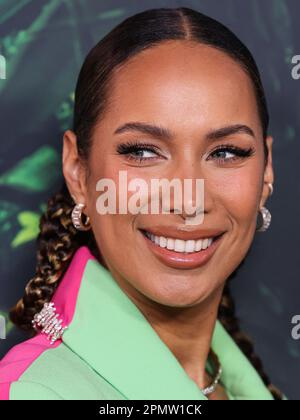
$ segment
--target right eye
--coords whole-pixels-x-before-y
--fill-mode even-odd
[[[117,146],[117,152],[122,155],[126,155],[126,158],[140,162],[152,160],[157,158],[161,156],[158,152],[157,147],[154,146],[149,144],[133,143],[124,143]]]

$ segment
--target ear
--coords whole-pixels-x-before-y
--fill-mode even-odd
[[[265,169],[264,173],[263,186],[261,198],[260,203],[260,208],[264,206],[270,194],[270,190],[268,184],[269,183],[273,184],[274,182],[274,174],[272,160],[272,155],[273,137],[269,136],[266,139],[267,146],[268,150],[268,160]]]
[[[77,143],[77,138],[74,132],[70,130],[68,130],[64,133],[63,140],[62,165],[63,173],[65,180],[71,196],[76,203],[87,203],[87,199],[86,176],[86,172],[83,164],[78,154]]]

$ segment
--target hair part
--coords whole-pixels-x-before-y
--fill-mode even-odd
[[[197,11],[184,7],[179,8],[166,8],[150,9],[127,18],[112,30],[90,50],[81,68],[76,86],[73,125],[73,130],[77,137],[78,153],[85,163],[88,162],[94,128],[104,117],[111,104],[109,94],[113,78],[117,70],[129,60],[143,50],[154,47],[165,41],[175,40],[192,41],[218,49],[229,56],[244,69],[252,82],[257,103],[257,108],[263,135],[265,165],[269,154],[266,142],[269,121],[269,117],[265,95],[258,68],[252,55],[246,46],[223,24]],[[11,321],[24,330],[34,333],[31,322],[35,313],[40,311],[44,303],[50,301],[68,267],[74,253],[82,244],[86,245],[101,263],[101,254],[98,248],[92,231],[83,232],[75,230],[71,220],[71,212],[75,204],[64,181],[60,191],[48,200],[46,212],[40,218],[40,233],[37,238],[37,258],[36,273],[26,286],[24,295],[10,312]],[[254,352],[254,347],[250,340],[241,330],[235,312],[234,303],[229,290],[229,281],[235,274],[237,269],[228,280],[225,286],[223,296],[220,304],[218,318],[255,368],[275,399],[282,399],[282,394],[271,383],[264,371],[260,360]]]

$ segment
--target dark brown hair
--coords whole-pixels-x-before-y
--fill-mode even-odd
[[[79,75],[76,87],[73,126],[73,130],[77,136],[78,153],[84,162],[88,161],[94,126],[103,118],[110,104],[109,90],[112,78],[117,70],[129,59],[145,49],[151,48],[165,41],[176,40],[188,40],[211,46],[224,52],[239,64],[249,76],[253,85],[263,134],[265,158],[265,165],[268,157],[266,142],[269,118],[266,100],[258,69],[250,51],[228,28],[219,22],[197,11],[183,7],[181,8],[163,8],[147,10],[125,19],[92,48],[84,62]],[[33,332],[31,321],[35,313],[40,311],[45,301],[50,301],[71,260],[74,253],[81,245],[86,244],[101,263],[101,255],[94,238],[92,230],[84,232],[75,229],[71,220],[71,212],[75,203],[71,197],[65,183],[63,183],[61,190],[49,199],[47,209],[40,219],[40,232],[37,238],[37,260],[36,273],[26,286],[24,295],[10,312],[11,320],[21,328]],[[255,353],[250,339],[241,331],[238,320],[235,315],[234,303],[229,290],[230,279],[235,276],[236,270],[227,281],[219,309],[219,319],[234,340],[248,358],[276,399],[282,399],[282,394],[270,382],[262,367],[261,361]]]

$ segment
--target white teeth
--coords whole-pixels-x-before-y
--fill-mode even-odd
[[[183,240],[175,239],[175,245],[174,250],[177,252],[185,252],[185,241]]]
[[[187,240],[185,243],[185,252],[195,252],[195,250],[196,244],[194,240]]]
[[[176,252],[187,253],[197,252],[201,250],[209,247],[213,242],[213,238],[200,239],[196,240],[186,240],[188,241],[177,239],[169,238],[161,236],[157,236],[153,234],[146,232],[146,236],[154,243],[162,248],[166,248],[170,250],[175,250]]]
[[[167,238],[167,249],[172,250],[174,250],[174,246],[175,240],[170,238]]]
[[[200,251],[202,248],[202,240],[200,239],[196,241],[195,251]]]
[[[202,249],[206,249],[208,246],[208,239],[204,239],[202,243]]]
[[[165,248],[167,245],[167,238],[161,236],[160,239],[159,246],[163,248]]]

